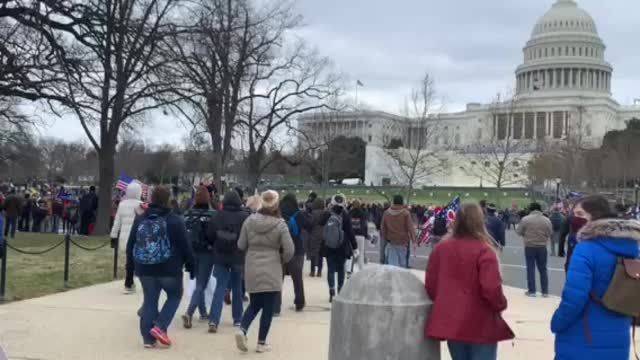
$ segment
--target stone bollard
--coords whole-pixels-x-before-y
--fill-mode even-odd
[[[428,297],[422,281],[409,271],[395,267],[372,265],[353,275],[333,302],[332,309],[329,360],[440,360],[440,345],[438,341],[424,339],[425,325],[432,303]]]

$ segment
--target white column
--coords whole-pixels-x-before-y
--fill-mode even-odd
[[[603,71],[599,71],[599,82],[600,80],[599,86],[599,90],[604,90],[604,73]]]
[[[547,89],[551,88],[550,83],[550,77],[549,70],[547,69],[545,70],[544,71],[545,77],[544,88]]]
[[[565,86],[565,82],[564,84],[565,78],[565,70],[563,67],[560,72],[561,76],[560,77],[560,88],[564,88]]]
[[[568,78],[569,82],[568,85],[569,88],[573,88],[573,69],[571,68],[567,70],[569,70],[569,80]]]

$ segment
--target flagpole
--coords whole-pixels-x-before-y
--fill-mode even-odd
[[[359,85],[356,81],[355,92],[355,105],[357,111],[358,108],[358,89]]]

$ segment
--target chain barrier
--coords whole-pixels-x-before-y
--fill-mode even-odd
[[[53,246],[44,250],[38,251],[30,251],[18,248],[13,246],[6,240],[0,243],[0,258],[1,262],[0,273],[0,303],[5,301],[7,262],[7,248],[24,255],[42,255],[50,252],[58,248],[64,244],[64,287],[69,289],[70,261],[70,249],[72,244],[85,251],[96,251],[104,248],[110,245],[112,241],[108,240],[104,243],[96,247],[90,247],[82,245],[72,239],[70,234],[68,232],[61,241]],[[113,273],[114,281],[117,277],[117,245],[114,251],[114,266]]]
[[[72,239],[70,239],[70,242],[77,247],[83,250],[88,251],[96,251],[106,247],[107,246],[111,244],[111,240],[109,240],[103,244],[97,247],[93,248],[86,247],[82,245],[79,244]]]
[[[63,239],[62,241],[50,248],[46,250],[42,251],[29,251],[20,249],[13,246],[12,246],[7,240],[6,245],[8,248],[21,254],[28,255],[42,255],[52,251],[64,244],[65,240]]]

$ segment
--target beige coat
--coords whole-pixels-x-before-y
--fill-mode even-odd
[[[294,252],[294,244],[289,233],[288,227],[283,219],[257,214],[249,216],[243,225],[238,243],[238,248],[246,252],[245,265],[245,283],[247,292],[252,293],[277,292],[281,291],[283,280],[283,263],[287,263],[292,259]]]
[[[516,231],[519,235],[523,237],[525,247],[546,247],[550,241],[553,233],[551,221],[547,218],[539,211],[533,211],[531,214],[523,218],[517,228]]]

